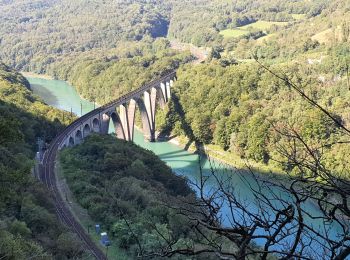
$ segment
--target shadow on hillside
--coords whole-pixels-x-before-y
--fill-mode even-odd
[[[56,106],[58,103],[58,98],[54,95],[47,89],[38,84],[31,84],[30,86],[33,93],[41,99],[47,104],[51,104],[51,106]]]
[[[185,134],[188,138],[189,140],[186,144],[184,148],[184,150],[188,150],[192,143],[194,143],[196,148],[196,153],[200,151],[201,153],[204,152],[202,148],[201,150],[202,145],[195,137],[193,133],[193,131],[190,125],[185,119],[185,113],[183,108],[179,100],[178,96],[174,93],[172,93],[171,98],[169,105],[169,110],[167,114],[166,115],[167,120],[167,124],[162,132],[159,134],[160,138],[165,138],[163,137],[167,136],[167,140],[170,140],[169,136],[171,132],[172,131],[176,121],[180,121],[181,126]]]
[[[1,137],[1,145],[8,145],[15,146],[17,142],[23,142],[30,146],[31,151],[36,151],[38,137],[48,143],[56,136],[58,132],[64,128],[64,126],[60,121],[62,116],[62,112],[42,104],[44,107],[33,106],[29,108],[20,107],[21,104],[14,104],[4,100],[0,100],[0,109],[1,119],[3,126]],[[52,118],[47,118],[43,116],[48,114],[50,114]],[[10,129],[6,129],[7,126]]]

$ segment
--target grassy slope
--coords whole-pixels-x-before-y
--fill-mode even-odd
[[[264,31],[269,29],[272,25],[283,26],[287,25],[289,23],[287,22],[280,22],[262,21],[258,21],[254,23],[252,23],[238,28],[245,29],[249,29],[247,28],[251,27],[255,29],[262,30]]]
[[[237,38],[247,34],[252,30],[250,29],[255,29],[263,31],[270,29],[272,25],[280,26],[284,26],[288,24],[288,22],[278,22],[262,21],[258,21],[254,23],[232,29],[227,29],[220,31],[220,34],[225,38]]]
[[[222,31],[220,31],[220,34],[225,38],[236,38],[240,37],[249,33],[249,31],[247,30],[242,30],[238,28],[234,29],[226,29]]]

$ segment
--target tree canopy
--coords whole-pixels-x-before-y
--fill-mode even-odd
[[[33,177],[32,170],[34,164],[33,160],[37,147],[36,142],[39,137],[48,142],[52,139],[63,125],[63,112],[47,106],[30,92],[28,88],[29,84],[21,74],[15,72],[0,62],[0,183],[0,258],[7,259],[17,259],[70,258],[74,256],[82,256],[83,250],[79,241],[75,242],[77,238],[61,225],[56,217],[52,199],[48,196],[45,188]],[[74,244],[75,248],[67,248],[59,241],[61,236],[66,236],[70,244]]]

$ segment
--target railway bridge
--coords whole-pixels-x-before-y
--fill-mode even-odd
[[[59,149],[68,146],[78,144],[87,136],[93,132],[104,134],[107,134],[109,128],[110,120],[112,120],[117,137],[128,141],[132,141],[134,136],[135,114],[136,109],[139,109],[141,116],[143,131],[145,138],[152,142],[155,141],[155,124],[156,104],[158,103],[162,109],[171,97],[171,88],[174,82],[176,75],[174,71],[165,76],[141,87],[119,98],[92,111],[76,120],[65,134],[66,138],[60,144]]]
[[[43,160],[40,169],[40,179],[49,189],[54,200],[56,212],[61,221],[67,225],[83,242],[86,248],[97,259],[106,259],[106,255],[94,242],[74,216],[66,202],[63,198],[57,186],[55,172],[55,163],[58,151],[64,148],[78,144],[86,137],[94,132],[96,133],[107,134],[110,122],[112,120],[117,137],[125,140],[132,141],[134,136],[135,112],[138,107],[140,111],[145,138],[151,141],[155,141],[155,117],[157,102],[161,108],[168,102],[171,96],[171,88],[176,78],[176,73],[172,72],[139,88],[117,99],[91,111],[77,119],[56,136],[44,154]]]

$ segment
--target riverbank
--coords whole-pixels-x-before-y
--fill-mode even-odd
[[[20,73],[25,77],[35,78],[49,80],[54,80],[54,78],[52,76],[44,74],[39,74],[31,72],[29,72],[21,71]]]
[[[283,176],[284,174],[281,169],[273,166],[260,163],[247,159],[243,159],[238,155],[231,152],[225,151],[218,146],[213,144],[205,145],[198,151],[193,142],[188,146],[189,140],[186,136],[171,136],[163,139],[168,142],[177,146],[191,153],[204,155],[219,162],[225,166],[234,168],[242,170],[251,170],[265,174],[269,176],[274,175]]]
[[[194,144],[194,143],[189,144],[188,138],[184,136],[171,136],[169,137],[161,138],[161,141],[165,141],[174,145],[193,154],[198,153],[205,155],[212,159],[229,168],[234,168],[242,170],[252,170],[263,173],[268,176],[276,175],[280,176],[284,175],[281,170],[271,166],[272,165],[267,165],[250,160],[240,158],[239,155],[229,152],[225,151],[216,145],[204,145],[201,150],[203,151],[198,151]],[[21,73],[26,77],[39,78],[37,79],[53,80],[53,77],[43,74],[39,74],[28,72]],[[86,100],[81,95],[77,92],[80,98],[81,99]],[[142,128],[134,126],[139,130],[142,131]],[[96,103],[96,107],[100,106]],[[155,134],[158,136],[159,132]],[[72,86],[68,81],[67,83]]]
[[[80,95],[80,94],[74,86],[68,81],[57,79],[49,75],[45,74],[39,74],[31,72],[21,72],[23,76],[27,78],[27,79],[46,80],[51,82],[52,81],[65,83],[74,89],[74,93],[71,92],[70,95],[74,95],[75,93],[80,97],[78,98],[84,101],[79,103],[84,103],[83,104],[83,112],[88,113],[86,112],[90,112],[90,110],[86,110],[84,106],[87,106],[88,103],[91,103],[91,107],[89,106],[88,105],[89,109],[92,109],[92,107],[96,107],[96,108],[101,106],[99,103],[95,102],[95,104]],[[72,111],[77,115],[81,115],[81,104],[80,105],[75,111]],[[58,92],[57,94],[58,89],[54,89],[56,90],[50,90],[48,91],[55,92],[50,94],[53,94],[53,98],[57,97]],[[51,104],[51,105],[55,106],[55,102],[52,101],[48,101],[49,105]],[[39,96],[48,94],[46,93],[37,93]],[[70,109],[66,109],[66,111],[70,112]],[[42,83],[38,83],[39,86]]]
[[[247,159],[245,160],[239,157],[239,155],[229,152],[225,151],[216,145],[204,145],[203,148],[204,151],[198,151],[192,142],[187,151],[189,152],[203,155],[208,157],[214,162],[213,167],[219,166],[214,161],[220,162],[223,166],[229,168],[227,169],[233,168],[234,170],[238,170],[242,173],[251,171],[259,174],[258,175],[260,180],[270,181],[274,182],[281,181],[287,183],[291,181],[290,177],[280,169],[272,166],[252,161]],[[188,138],[184,136],[171,136],[168,140],[168,142],[185,149],[188,142]],[[318,200],[314,199],[310,199],[308,202],[312,204],[314,208],[319,210]],[[342,220],[344,224],[350,220],[350,219],[344,215],[337,213],[338,218]],[[330,195],[329,199],[334,201],[332,203],[340,203],[342,201]]]

